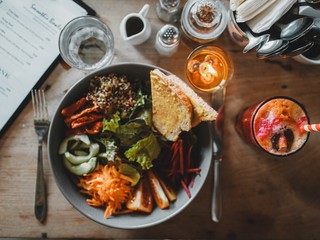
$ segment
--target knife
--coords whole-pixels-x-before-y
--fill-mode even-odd
[[[211,207],[211,212],[212,220],[217,223],[220,222],[222,215],[222,205],[221,172],[222,153],[223,147],[223,138],[224,116],[224,102],[226,89],[224,88],[220,90],[211,94],[211,104],[214,109],[218,111],[218,115],[216,120],[212,122],[211,130],[212,146],[212,157],[213,175],[214,173],[213,180],[213,187]]]

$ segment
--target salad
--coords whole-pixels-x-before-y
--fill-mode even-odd
[[[61,110],[67,129],[63,140],[60,145],[59,151],[64,165],[70,174],[78,177],[79,181],[77,185],[80,191],[88,196],[87,203],[95,207],[105,207],[105,218],[116,214],[132,212],[140,212],[151,213],[155,206],[165,209],[170,207],[170,202],[174,202],[177,198],[177,191],[183,188],[188,196],[191,197],[189,189],[193,184],[195,177],[200,173],[201,169],[197,167],[197,163],[194,148],[196,141],[195,135],[191,132],[181,134],[178,140],[174,142],[168,141],[152,126],[152,97],[150,91],[150,81],[141,81],[137,79],[130,79],[126,76],[112,73],[105,76],[96,76],[91,79],[88,90],[80,99]]]

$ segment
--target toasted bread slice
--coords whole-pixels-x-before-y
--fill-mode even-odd
[[[159,71],[150,71],[151,83],[152,105],[152,121],[155,128],[167,139],[171,141],[176,141],[182,131],[189,131],[192,127],[192,116],[193,108],[191,103],[187,96],[183,93],[179,87],[175,85],[169,83],[166,75]]]
[[[153,72],[162,78],[167,80],[168,81],[170,86],[174,86],[179,88],[186,95],[190,101],[193,107],[193,111],[192,126],[193,127],[197,126],[200,122],[205,121],[212,121],[216,119],[218,114],[209,104],[205,101],[191,88],[182,80],[176,76],[175,75],[171,75],[167,76],[159,70],[155,69]]]

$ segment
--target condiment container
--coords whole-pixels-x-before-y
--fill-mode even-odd
[[[168,24],[164,26],[158,31],[156,38],[155,47],[159,54],[165,56],[170,56],[175,53],[178,49],[179,44],[180,40],[179,32],[178,28],[170,24]]]
[[[170,23],[177,22],[179,18],[180,6],[180,0],[158,0],[157,4],[156,5],[156,12],[159,19],[165,22]]]
[[[184,34],[190,39],[194,41],[202,44],[210,42],[218,38],[224,31],[227,25],[229,17],[228,12],[225,6],[222,1],[218,0],[189,0],[185,5],[182,12],[181,17],[181,27]]]

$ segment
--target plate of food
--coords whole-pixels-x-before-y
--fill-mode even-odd
[[[65,95],[56,109],[48,134],[48,147],[49,161],[58,187],[68,201],[80,212],[87,217],[99,223],[110,227],[126,229],[134,229],[152,226],[168,220],[183,210],[196,196],[202,187],[209,172],[212,152],[209,131],[209,122],[216,119],[217,113],[183,81],[168,71],[152,65],[131,63],[123,63],[109,66],[90,74],[77,82]]]

